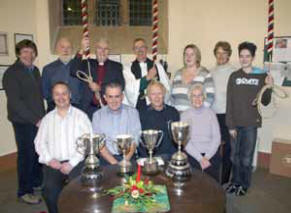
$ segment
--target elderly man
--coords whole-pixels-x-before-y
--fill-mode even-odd
[[[42,77],[42,87],[44,98],[46,99],[48,108],[47,109],[48,112],[54,109],[55,105],[52,99],[51,89],[53,85],[57,82],[61,81],[65,82],[69,85],[71,92],[72,90],[71,104],[79,108],[80,100],[80,82],[77,78],[70,76],[70,67],[73,66],[72,55],[72,45],[70,41],[66,38],[62,38],[58,40],[56,47],[56,51],[59,57],[58,59],[51,63],[47,65],[43,68]]]
[[[228,129],[225,122],[226,104],[226,98],[227,84],[230,74],[235,71],[235,67],[228,62],[232,53],[231,47],[229,43],[224,41],[219,41],[215,46],[214,50],[214,54],[216,59],[216,65],[211,71],[215,86],[216,91],[215,98],[212,108],[215,112],[217,116],[220,127],[222,142],[223,151],[222,156],[222,170],[220,180],[222,184],[228,183],[230,175],[231,169],[231,165],[230,154],[231,150],[230,141],[230,137]]]
[[[147,57],[147,46],[145,40],[142,38],[136,38],[133,43],[133,48],[136,58],[132,63],[132,64],[124,69],[124,75],[126,83],[125,92],[128,104],[139,109],[145,108],[149,101],[145,97],[145,90],[152,79],[156,79],[162,83],[165,87],[167,91],[170,91],[170,85],[168,77],[162,65],[158,63],[154,64],[152,60]],[[168,99],[168,95],[166,95],[166,99],[166,103]]]
[[[122,103],[124,96],[122,90],[122,85],[118,83],[113,82],[105,85],[105,93],[104,97],[107,103],[107,106],[103,107],[94,113],[92,125],[93,125],[93,132],[97,134],[106,134],[106,146],[109,151],[115,158],[116,162],[122,160],[122,155],[118,152],[117,147],[114,141],[117,135],[124,134],[128,134],[132,136],[134,140],[130,149],[126,156],[127,160],[130,160],[134,154],[139,141],[139,137],[141,129],[140,121],[138,111],[134,108],[129,106]]]
[[[154,154],[162,157],[166,161],[170,160],[173,153],[177,151],[175,144],[172,139],[170,132],[171,130],[169,129],[171,122],[179,121],[179,112],[175,108],[168,105],[164,103],[165,93],[166,95],[166,90],[163,84],[156,81],[152,81],[147,88],[147,95],[149,99],[150,103],[147,107],[140,111],[140,115],[141,125],[143,130],[152,129],[161,130],[163,133],[163,138],[160,145],[154,150]],[[140,146],[138,147],[139,157],[148,157],[148,152],[144,147]]]
[[[41,79],[39,70],[33,63],[38,53],[35,43],[29,40],[23,40],[16,44],[15,51],[17,58],[16,62],[8,68],[3,77],[3,85],[7,98],[7,104],[8,118],[11,122],[13,126],[16,141],[18,158],[17,160],[18,184],[18,196],[19,200],[29,204],[36,204],[40,202],[40,198],[33,194],[33,188],[41,186],[42,178],[41,166],[38,162],[38,158],[33,143],[40,121],[45,113],[41,89]]]
[[[85,133],[92,133],[92,129],[90,121],[85,113],[70,104],[71,93],[68,84],[61,82],[56,82],[52,88],[52,97],[55,103],[56,107],[43,118],[35,140],[35,146],[36,150],[39,155],[39,162],[44,164],[44,183],[43,196],[46,202],[49,212],[53,213],[57,212],[57,203],[59,195],[64,186],[65,180],[69,179],[70,180],[78,175],[82,166],[80,163],[83,159],[83,155],[77,152],[76,147],[76,140]],[[101,151],[101,155],[110,162],[114,163],[112,159],[108,158],[108,153],[105,147]]]
[[[91,119],[94,112],[99,109],[101,105],[106,105],[106,102],[103,98],[105,85],[111,82],[119,82],[122,86],[123,90],[125,85],[122,69],[122,65],[119,63],[108,59],[109,48],[108,41],[104,39],[99,40],[96,45],[96,59],[82,60],[82,56],[89,47],[89,43],[90,43],[88,38],[83,38],[81,44],[82,48],[79,52],[74,59],[74,65],[71,69],[71,74],[76,77],[79,70],[82,71],[88,75],[91,73],[93,81],[89,83],[85,82],[82,82],[81,91],[81,101],[80,105],[82,110],[86,112],[90,119]],[[96,93],[100,95],[95,96]]]

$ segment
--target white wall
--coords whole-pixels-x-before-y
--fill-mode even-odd
[[[0,64],[8,65],[13,63],[15,60],[14,47],[14,33],[19,33],[32,34],[35,36],[36,31],[35,22],[35,0],[28,0],[24,1],[14,0],[1,0],[0,5],[0,31],[8,33],[8,38],[9,56],[0,56]],[[9,153],[14,152],[16,149],[14,136],[11,124],[7,119],[6,100],[5,94],[2,89],[0,92],[0,133],[1,137],[0,148],[0,156]]]
[[[267,0],[221,0],[217,1],[209,0],[169,0],[169,50],[167,58],[169,65],[169,71],[174,72],[182,66],[182,52],[185,45],[189,43],[195,43],[201,48],[202,54],[202,65],[209,68],[214,64],[213,47],[218,40],[226,40],[230,42],[233,48],[233,55],[231,59],[233,64],[237,64],[237,45],[241,42],[247,40],[254,42],[258,45],[258,51],[255,64],[261,67],[263,59],[263,40],[267,30]],[[39,50],[39,56],[36,63],[40,69],[46,64],[56,58],[49,52],[49,31],[48,8],[48,0],[0,0],[0,31],[8,32],[9,56],[7,57],[0,56],[0,64],[11,64],[15,61],[14,48],[14,33],[24,33],[33,34]],[[274,137],[278,137],[291,138],[290,131],[291,118],[290,113],[291,101],[288,99],[280,102],[278,111],[274,118],[265,121],[263,128],[259,133],[261,143],[259,147],[261,151],[270,152],[271,142]],[[0,133],[1,137],[0,148],[0,156],[15,151],[15,145],[13,132],[10,124],[7,120],[6,103],[6,98],[3,91],[0,91]],[[291,35],[291,24],[290,26],[291,15],[290,11],[291,5],[291,0],[275,0],[275,36],[287,35]],[[122,59],[127,62],[134,57],[130,55],[123,55]]]

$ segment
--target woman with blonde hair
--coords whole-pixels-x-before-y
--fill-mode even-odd
[[[182,112],[190,108],[191,104],[188,98],[188,94],[189,88],[193,85],[197,83],[201,83],[204,88],[204,93],[206,93],[206,98],[203,104],[207,107],[210,107],[214,100],[214,86],[213,79],[209,71],[205,67],[201,66],[201,54],[200,50],[197,46],[193,44],[188,44],[184,49],[183,55],[184,63],[184,67],[177,71],[174,77],[172,84],[171,99],[172,97],[172,105],[176,107],[178,111]]]

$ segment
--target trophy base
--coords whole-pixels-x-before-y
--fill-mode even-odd
[[[90,188],[90,192],[91,191],[97,192],[102,190],[101,185],[102,180],[103,176],[103,173],[100,167],[84,167],[81,174],[81,182],[83,186]]]
[[[155,175],[159,173],[159,171],[158,162],[156,160],[152,159],[151,162],[148,158],[144,163],[144,165],[142,170],[145,175]]]
[[[181,153],[176,153],[173,155],[171,160],[165,172],[168,177],[173,178],[171,179],[175,182],[184,182],[190,179],[191,175],[191,168],[189,163],[185,154],[180,152]]]

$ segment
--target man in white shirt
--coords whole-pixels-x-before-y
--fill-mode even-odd
[[[160,63],[155,63],[147,57],[147,46],[145,40],[142,38],[136,38],[133,43],[133,50],[136,56],[136,58],[129,66],[125,66],[124,69],[123,74],[126,82],[125,87],[125,95],[128,102],[124,101],[131,106],[135,107],[139,110],[145,108],[149,101],[145,97],[144,91],[146,90],[147,86],[151,80],[155,79],[161,82],[165,87],[167,91],[170,91],[170,83],[167,75],[163,67]],[[168,102],[169,96],[167,92],[165,101]]]
[[[70,180],[79,175],[82,167],[81,161],[85,157],[76,150],[76,139],[86,133],[92,133],[92,128],[90,120],[85,113],[71,105],[70,100],[71,95],[68,84],[61,82],[56,82],[52,88],[52,97],[55,103],[56,108],[50,112],[43,118],[35,140],[35,147],[39,157],[39,162],[43,164],[44,182],[43,197],[50,213],[58,213],[57,206],[58,197],[65,184],[65,181]],[[108,153],[105,147],[101,151],[104,158],[110,162],[115,163],[113,158],[107,157]]]

